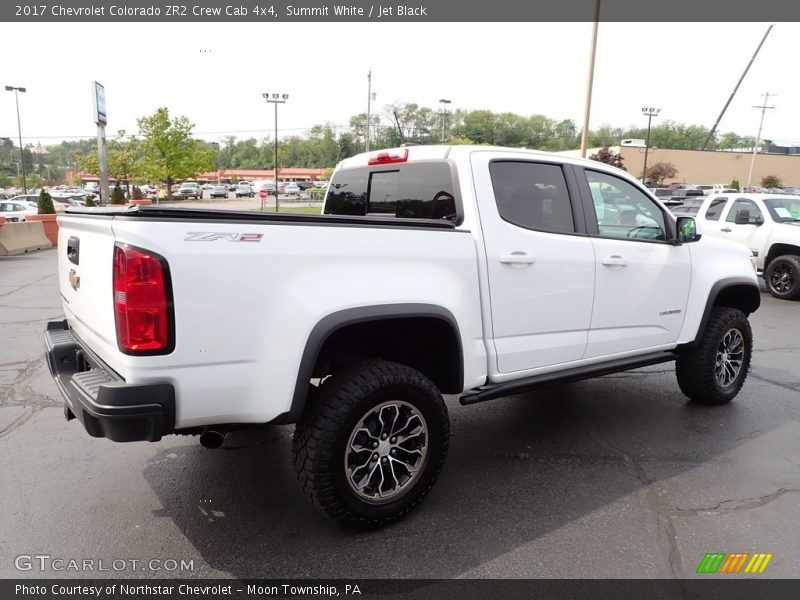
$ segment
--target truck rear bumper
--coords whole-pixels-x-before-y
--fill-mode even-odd
[[[104,437],[116,442],[143,441],[159,441],[162,436],[173,432],[175,424],[175,395],[173,386],[168,383],[128,384],[82,345],[65,321],[48,322],[45,334],[46,360],[50,371],[65,401],[65,415],[68,419],[77,418],[92,437]]]

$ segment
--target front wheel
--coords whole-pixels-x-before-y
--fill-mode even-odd
[[[744,383],[749,369],[752,351],[752,332],[746,315],[740,310],[731,307],[715,306],[712,311],[707,324],[697,345],[680,353],[676,361],[676,373],[679,385],[684,394],[699,404],[708,405],[720,405],[728,402],[736,396]]]
[[[449,442],[449,418],[441,394],[431,381],[418,371],[397,363],[380,360],[373,360],[358,364],[347,370],[336,374],[320,388],[317,397],[296,428],[293,441],[295,467],[306,496],[332,518],[348,526],[367,528],[384,526],[406,515],[423,500],[433,486],[445,461]]]
[[[800,299],[800,256],[790,255],[778,256],[770,262],[764,274],[764,280],[767,288],[771,295],[777,298],[789,300],[795,300]]]

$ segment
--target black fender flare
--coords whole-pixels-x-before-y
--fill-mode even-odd
[[[759,308],[761,299],[761,292],[758,284],[747,278],[741,277],[732,277],[719,280],[712,287],[708,295],[700,323],[693,341],[680,345],[678,349],[685,348],[690,348],[695,346],[699,343],[709,319],[712,309],[717,303],[717,298],[726,290],[734,288],[738,288],[749,291],[743,292],[750,297],[744,298],[746,306],[741,307],[748,315],[755,311]]]
[[[281,414],[270,422],[274,424],[286,424],[299,422],[304,412],[310,379],[321,350],[331,335],[342,328],[355,324],[389,319],[412,318],[418,317],[440,319],[451,327],[458,343],[459,380],[464,381],[464,362],[460,331],[454,315],[448,310],[438,305],[419,303],[400,303],[367,306],[341,310],[323,317],[313,328],[309,335],[301,358],[291,404],[289,411]]]

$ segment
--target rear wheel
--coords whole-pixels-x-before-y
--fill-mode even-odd
[[[764,274],[764,278],[766,286],[771,295],[777,298],[791,300],[795,300],[800,299],[800,256],[790,255],[778,256],[770,262]]]
[[[676,373],[679,385],[684,394],[699,404],[710,405],[720,405],[730,401],[738,394],[746,378],[749,368],[752,350],[752,332],[746,316],[742,311],[731,307],[714,306],[700,341],[697,345],[680,353],[676,362]]]
[[[298,477],[308,498],[332,518],[346,525],[363,528],[379,527],[393,522],[407,514],[423,500],[433,486],[445,461],[449,440],[449,419],[441,394],[429,379],[414,369],[390,361],[374,360],[359,364],[334,376],[321,387],[314,402],[296,428],[293,443],[294,459]]]

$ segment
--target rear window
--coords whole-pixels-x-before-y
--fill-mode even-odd
[[[366,167],[340,170],[335,175],[328,189],[325,205],[325,214],[344,215],[369,215],[392,216],[401,218],[442,219],[456,220],[457,216],[454,181],[449,162],[430,162],[406,163],[373,170]]]

